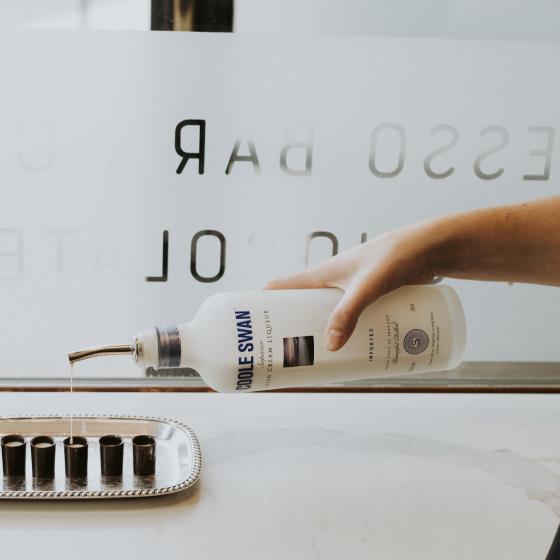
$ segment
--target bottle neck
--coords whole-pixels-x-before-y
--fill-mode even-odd
[[[158,348],[158,368],[178,368],[181,364],[181,359],[182,347],[180,334],[177,326],[169,326],[167,327],[156,327],[156,332]]]
[[[172,326],[160,327],[140,332],[135,338],[136,354],[136,360],[139,365],[145,368],[152,367],[155,369],[170,368],[177,368],[181,366],[183,345],[179,328],[173,324]]]

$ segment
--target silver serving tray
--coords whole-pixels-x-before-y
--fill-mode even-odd
[[[69,416],[34,416],[0,417],[0,437],[7,434],[20,434],[27,439],[26,461],[26,479],[0,478],[0,499],[44,499],[49,500],[72,499],[97,499],[151,497],[176,493],[194,485],[198,480],[201,468],[201,450],[196,434],[186,425],[169,419],[133,416],[96,416],[82,415],[74,417],[74,435],[88,437],[88,480],[70,481],[65,475],[63,439],[67,438],[71,429]],[[30,439],[38,434],[54,437],[56,444],[55,477],[51,480],[36,480],[32,478]],[[100,468],[99,437],[107,434],[120,435],[124,441],[123,477],[117,480],[102,480]],[[142,434],[151,435],[156,439],[156,471],[153,477],[136,477],[133,472],[131,437]]]

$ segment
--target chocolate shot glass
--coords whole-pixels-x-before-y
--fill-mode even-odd
[[[50,479],[54,478],[55,468],[55,457],[56,445],[54,439],[48,436],[36,436],[31,441],[31,453],[33,477],[39,479]]]
[[[69,437],[64,440],[64,447],[65,465],[66,477],[72,479],[83,479],[87,478],[88,450],[88,443],[86,437],[74,436],[71,438]]]
[[[3,436],[1,440],[2,455],[3,473],[5,477],[17,477],[21,478],[25,477],[26,463],[26,444],[25,440],[22,436],[14,434]]]
[[[155,474],[155,468],[156,458],[155,454],[156,448],[156,443],[154,437],[147,435],[139,435],[134,437],[132,441],[133,447],[133,464],[134,474],[138,476],[151,476]]]
[[[118,477],[122,476],[124,443],[121,437],[114,435],[105,435],[99,438],[101,466],[101,473],[103,477]]]

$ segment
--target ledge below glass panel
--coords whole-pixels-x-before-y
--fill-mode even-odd
[[[283,390],[283,392],[489,392],[545,392],[560,393],[560,362],[466,362],[453,371],[388,378],[382,378]],[[74,378],[74,391],[133,391],[156,392],[213,392],[193,370],[171,370],[147,371],[144,378]],[[0,391],[69,391],[69,380],[64,378],[6,378],[0,379]]]

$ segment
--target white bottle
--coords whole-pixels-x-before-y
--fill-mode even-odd
[[[465,344],[465,319],[460,301],[454,290],[446,286],[406,286],[381,297],[363,312],[351,337],[341,349],[334,352],[326,350],[323,345],[323,334],[330,314],[343,293],[336,289],[285,290],[218,293],[204,301],[191,323],[143,331],[136,336],[132,346],[102,348],[70,354],[71,361],[105,353],[132,353],[140,366],[158,368],[189,367],[195,369],[208,385],[220,392],[242,392],[283,388],[451,369],[455,368],[461,360]]]

